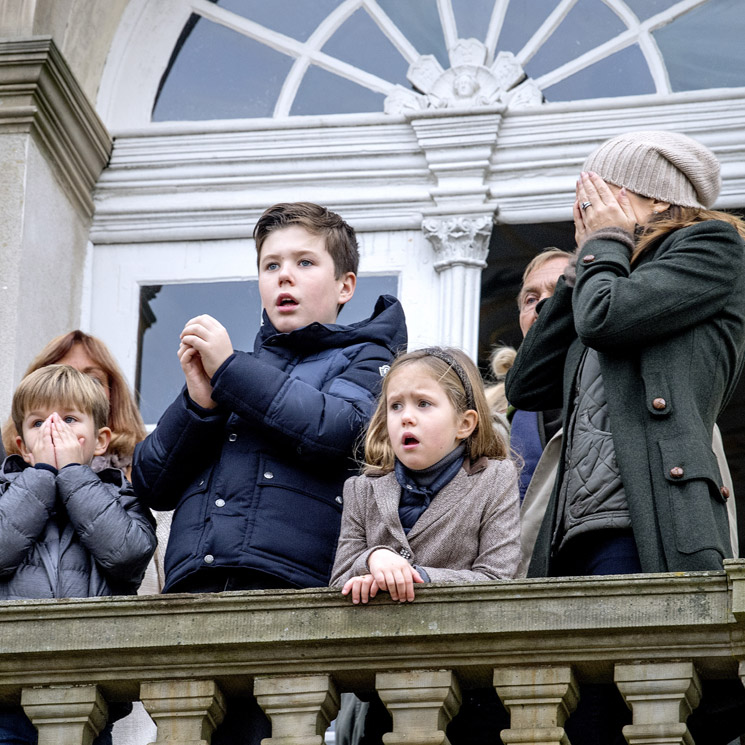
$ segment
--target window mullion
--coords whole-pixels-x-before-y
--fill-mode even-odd
[[[557,7],[553,10],[535,33],[524,46],[516,55],[517,61],[524,67],[553,33],[577,2],[579,0],[561,0]]]

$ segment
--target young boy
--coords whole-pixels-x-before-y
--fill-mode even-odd
[[[8,456],[0,470],[0,600],[81,597],[136,593],[156,545],[154,523],[148,511],[140,505],[120,469],[107,469],[95,474],[89,466],[95,456],[105,454],[112,433],[106,425],[110,403],[101,385],[88,376],[67,365],[50,365],[32,372],[22,380],[13,397],[11,417],[19,436],[15,439],[21,454]],[[0,705],[0,742],[18,745],[37,745],[37,731],[20,707]],[[110,724],[128,712],[130,705],[114,703],[109,707],[109,725],[101,734],[99,742],[110,741]]]
[[[295,588],[327,585],[340,527],[343,481],[351,474],[355,444],[373,409],[380,381],[395,353],[406,345],[405,319],[399,302],[388,295],[378,299],[372,318],[348,326],[336,325],[337,314],[354,293],[359,254],[354,231],[336,214],[312,203],[277,204],[264,212],[254,230],[258,258],[259,288],[265,314],[252,353],[234,352],[227,332],[215,318],[203,315],[186,322],[178,352],[187,387],[163,415],[155,431],[136,449],[133,476],[136,491],[151,508],[175,511],[165,560],[166,578],[164,592],[204,592],[247,589]]]
[[[83,597],[135,593],[156,546],[154,524],[148,511],[139,504],[122,472],[114,468],[95,473],[89,468],[94,456],[105,453],[112,433],[106,425],[109,403],[103,388],[88,376],[66,365],[50,365],[25,376],[12,398],[12,418],[18,432],[17,443],[22,455],[8,456],[0,470],[0,599]]]

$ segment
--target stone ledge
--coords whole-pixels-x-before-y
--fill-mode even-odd
[[[432,667],[452,669],[468,684],[486,685],[496,665],[573,664],[583,676],[609,678],[614,662],[693,658],[703,675],[733,677],[742,655],[743,621],[731,612],[732,584],[737,588],[745,562],[730,562],[726,572],[649,575],[622,577],[534,580],[434,586],[418,589],[416,602],[401,606],[379,597],[368,607],[354,607],[334,589],[80,599],[56,601],[32,600],[0,603],[0,695],[12,698],[22,685],[90,683],[135,696],[139,681],[190,678],[198,668],[201,677],[215,678],[227,689],[245,687],[255,675],[329,673],[344,684],[372,685],[374,672]]]

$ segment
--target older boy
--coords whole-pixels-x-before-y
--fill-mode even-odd
[[[149,506],[161,510],[175,509],[167,552],[165,592],[313,587],[327,585],[340,525],[342,484],[350,472],[355,442],[371,414],[381,378],[396,351],[406,345],[405,319],[399,302],[388,295],[379,299],[371,319],[347,326],[336,325],[337,312],[353,297],[359,256],[354,231],[336,214],[311,203],[277,204],[264,212],[254,230],[258,258],[259,288],[265,314],[252,353],[234,352],[226,329],[211,316],[197,316],[186,323],[178,352],[187,387],[162,416],[156,430],[136,449],[133,473],[135,488]]]

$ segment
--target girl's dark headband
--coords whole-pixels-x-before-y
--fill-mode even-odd
[[[463,385],[468,409],[476,409],[472,386],[470,381],[465,371],[456,358],[445,350],[439,347],[431,347],[420,350],[422,353],[440,359],[450,366],[455,372]]]

